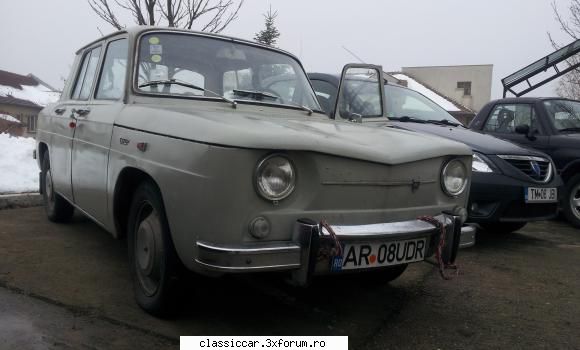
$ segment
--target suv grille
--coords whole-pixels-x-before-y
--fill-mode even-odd
[[[501,158],[531,178],[537,181],[543,182],[547,182],[551,179],[552,173],[552,167],[551,163],[548,159],[539,157],[526,156],[504,155],[497,155]]]

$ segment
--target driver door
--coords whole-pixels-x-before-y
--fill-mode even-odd
[[[72,158],[72,183],[75,201],[78,206],[97,221],[103,223],[107,222],[107,173],[112,131],[115,118],[124,106],[123,101],[128,52],[127,39],[113,39],[106,47],[100,71],[96,67],[90,69],[86,74],[93,73],[95,81],[91,84],[93,93],[85,95],[89,98],[82,110],[77,108],[76,119],[76,128],[73,141]]]
[[[497,104],[491,111],[483,127],[483,131],[497,137],[528,147],[546,151],[549,146],[549,136],[546,135],[537,115],[535,108],[532,104],[521,104]],[[531,131],[530,135],[524,135],[516,132],[516,126],[524,125],[528,126]]]

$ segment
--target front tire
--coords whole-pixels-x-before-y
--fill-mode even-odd
[[[570,224],[580,229],[580,174],[577,174],[570,179],[566,184],[564,197],[562,205],[564,215]]]
[[[45,209],[48,219],[53,222],[68,222],[74,213],[74,207],[65,199],[54,191],[52,173],[50,165],[49,153],[45,152],[42,161],[42,173],[43,199]]]
[[[137,188],[132,201],[129,218],[128,233],[128,246],[130,266],[133,282],[135,296],[139,306],[152,315],[162,317],[171,315],[175,310],[177,302],[178,290],[181,268],[181,264],[177,256],[171,237],[160,192],[152,182],[146,181]]]
[[[517,222],[511,223],[510,221],[505,223],[484,223],[480,224],[484,229],[486,231],[491,233],[506,234],[514,232],[520,230],[528,223],[524,222],[519,223]]]

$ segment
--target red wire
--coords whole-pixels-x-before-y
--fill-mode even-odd
[[[431,216],[422,216],[417,219],[423,221],[433,224],[437,228],[439,228],[441,233],[440,236],[439,243],[436,250],[436,256],[439,267],[439,271],[442,278],[449,281],[452,278],[444,272],[447,269],[455,269],[457,275],[458,271],[458,267],[453,264],[447,264],[443,262],[442,256],[442,252],[445,246],[446,230],[445,225],[438,220]]]

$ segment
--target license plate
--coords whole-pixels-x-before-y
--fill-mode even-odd
[[[376,242],[349,244],[345,244],[342,257],[338,257],[337,262],[342,260],[341,266],[334,266],[333,271],[373,268],[376,267],[389,266],[421,261],[425,259],[425,254],[427,249],[426,238],[409,240],[388,242]]]
[[[527,203],[542,202],[546,203],[551,202],[557,202],[557,188],[540,188],[528,187],[524,189],[525,201]]]

